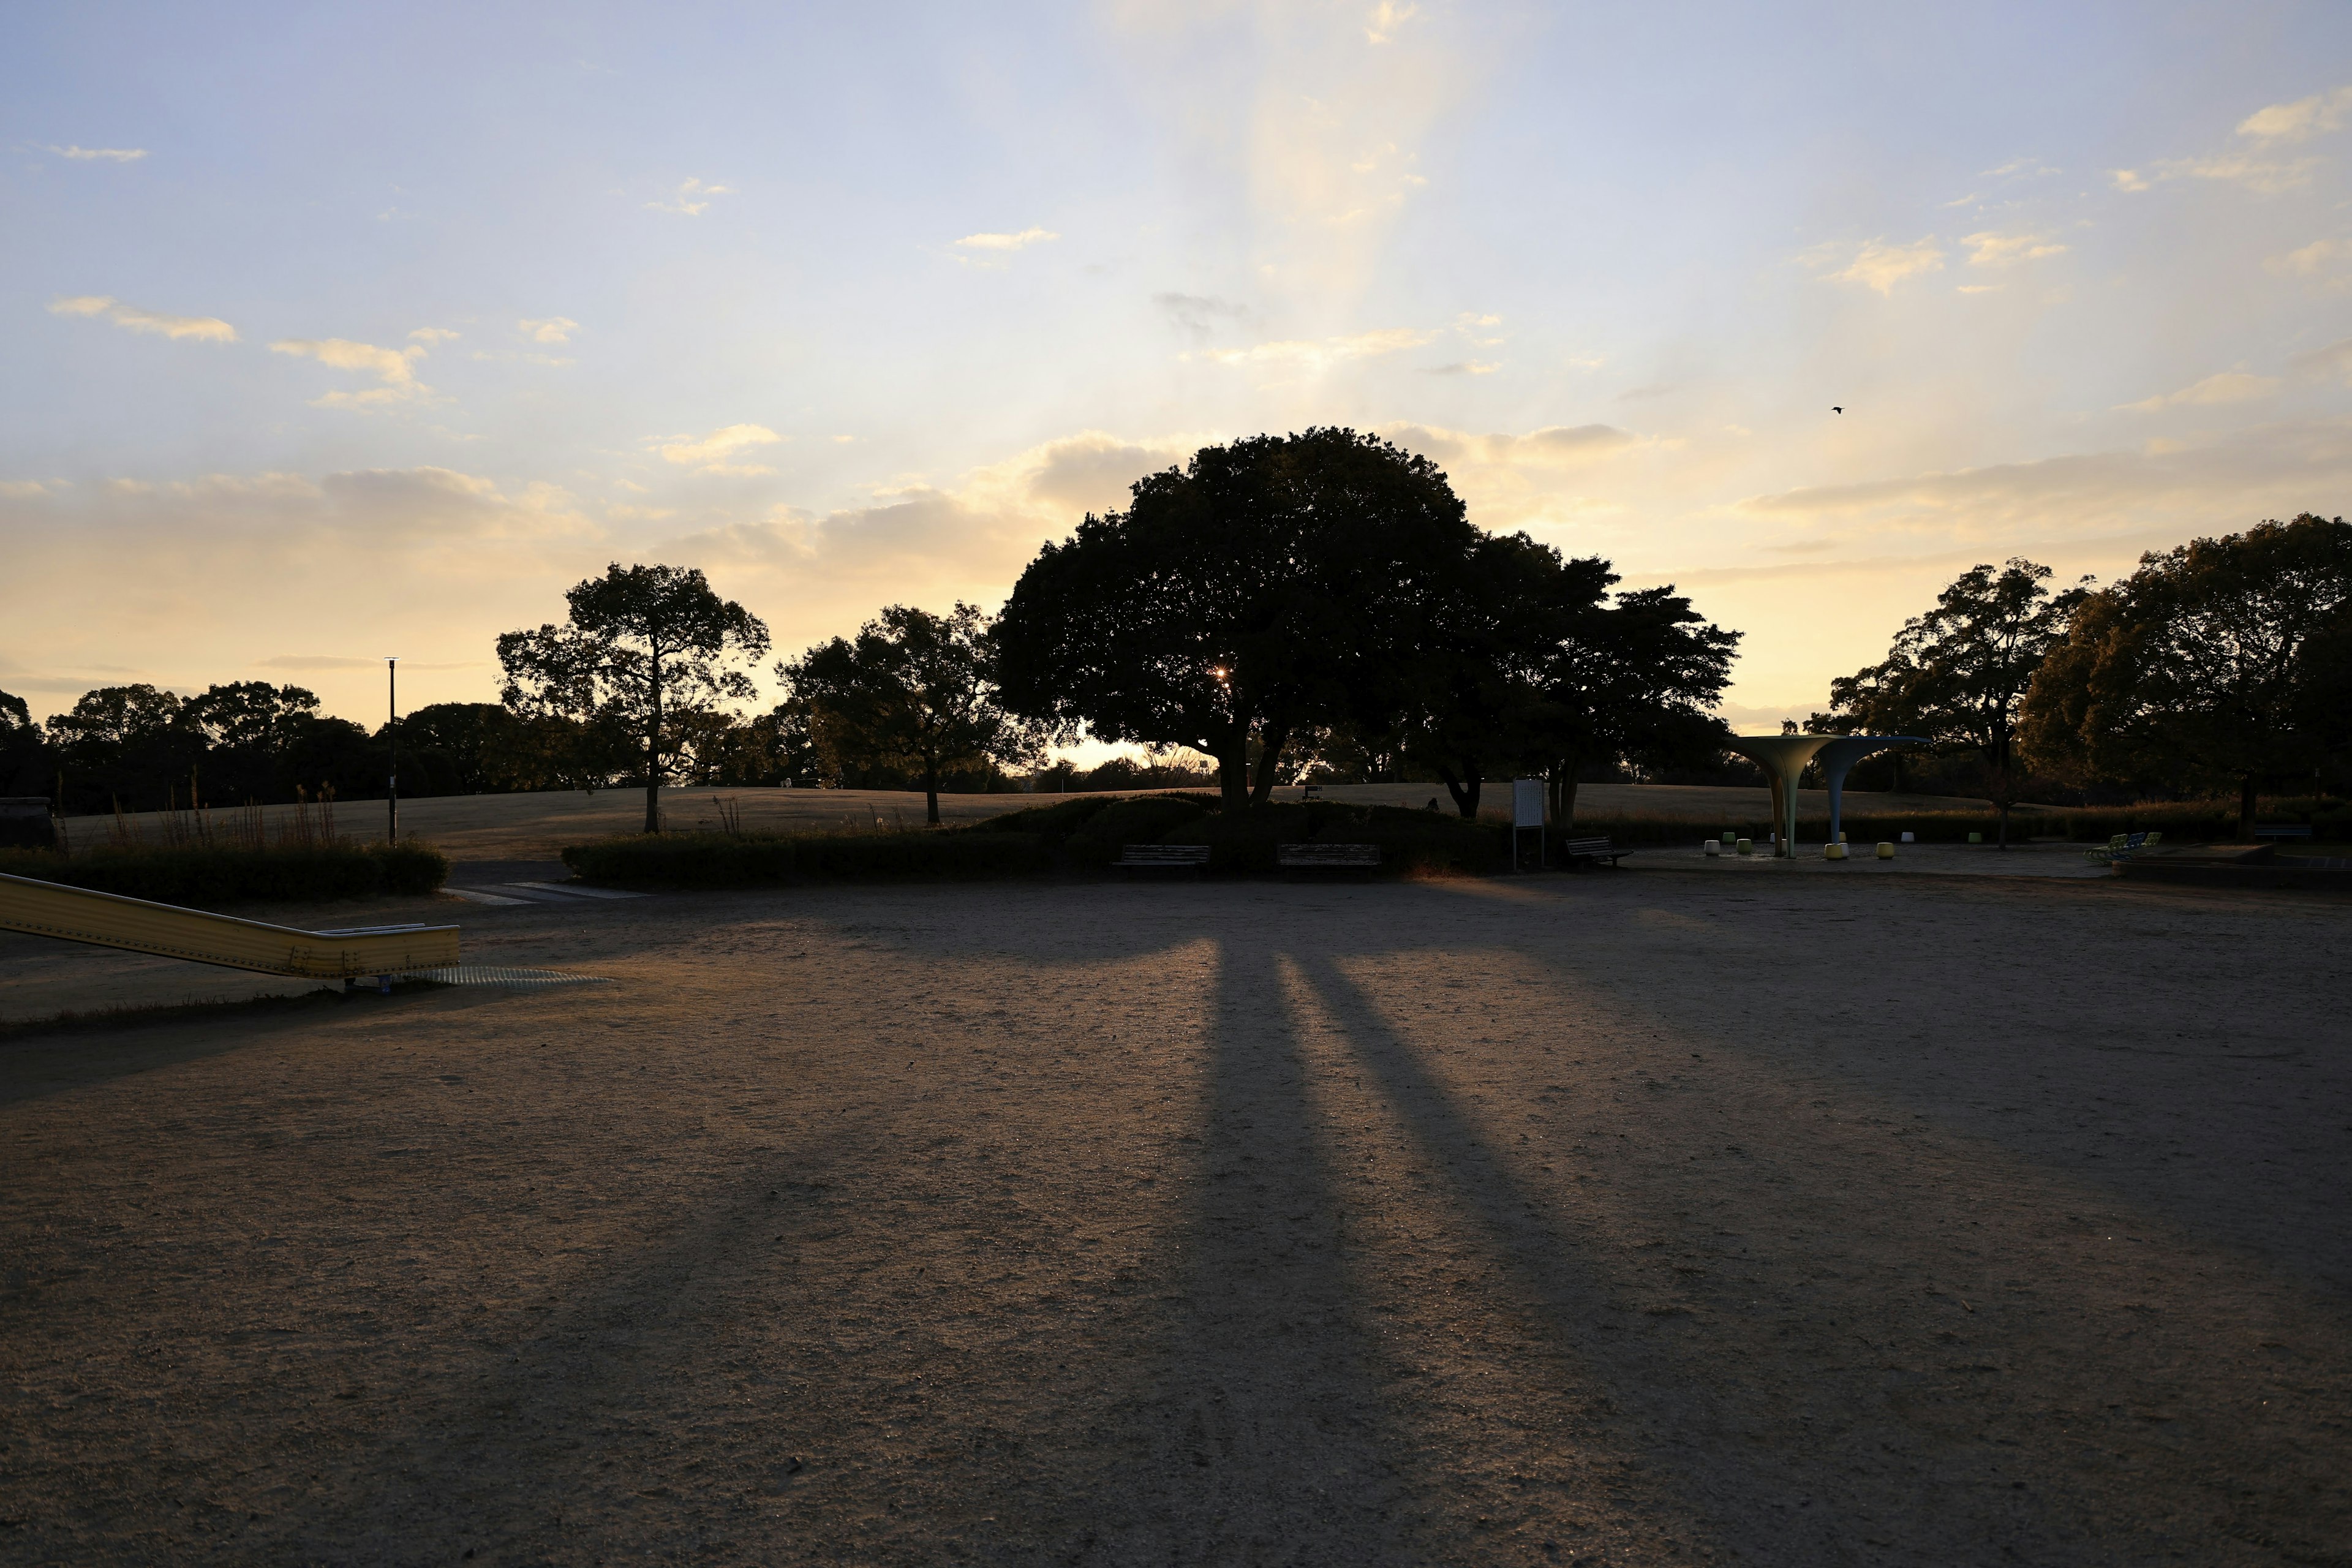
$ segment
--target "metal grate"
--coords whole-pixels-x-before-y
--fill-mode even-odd
[[[412,972],[407,976],[450,985],[482,985],[518,989],[536,989],[570,984],[613,984],[611,978],[548,969],[469,964],[464,964]]]

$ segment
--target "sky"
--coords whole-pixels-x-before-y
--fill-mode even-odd
[[[2337,5],[1559,5],[1102,2],[1067,5],[11,6],[0,15],[0,679],[44,718],[99,684],[292,681],[372,728],[384,714],[383,656],[401,656],[401,703],[496,700],[498,633],[562,617],[563,589],[616,560],[699,566],[794,654],[896,604],[998,605],[1035,549],[1206,442],[1330,424],[1374,431],[1441,464],[1479,525],[1612,560],[1630,587],[1672,582],[1744,640],[1723,714],[1743,731],[1808,713],[1969,564],[2024,554],[2071,578],[2127,574],[2142,552],[2305,510],[2343,513],[2352,452],[2352,8]]]

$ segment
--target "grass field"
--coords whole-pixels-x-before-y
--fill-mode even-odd
[[[640,827],[644,816],[641,791],[572,791],[425,798],[400,804],[402,831],[431,840],[454,860],[552,860],[563,846]],[[752,789],[680,789],[664,792],[665,821],[670,827],[716,829],[721,826],[720,802],[736,809],[745,828],[786,831],[869,830],[920,826],[925,819],[925,799],[919,792]],[[1579,812],[1595,816],[1649,815],[1687,820],[1696,828],[1738,814],[1769,815],[1769,794],[1761,789],[1591,784],[1580,788]],[[1328,785],[1327,798],[1419,807],[1432,797],[1452,811],[1442,784]],[[940,796],[942,816],[949,823],[966,823],[1040,804],[1053,797],[1026,795],[950,795]],[[1985,802],[1959,798],[1847,792],[1848,811],[1982,809]],[[380,801],[339,803],[334,813],[338,830],[364,837],[383,832],[384,805]],[[113,829],[111,817],[68,818],[67,830],[77,846],[104,841]],[[150,839],[163,837],[163,813],[127,815],[129,830]],[[1508,781],[1489,787],[1482,806],[1489,816],[1508,814]],[[1826,792],[1802,792],[1800,804],[1808,811],[1826,812]],[[261,807],[271,828],[294,807]],[[1297,799],[1301,792],[1295,788],[1277,791],[1278,798]]]
[[[827,888],[465,910],[469,959],[592,972],[614,984],[523,994],[459,989],[13,1037],[0,1053],[5,1553],[12,1561],[936,1563],[2325,1563],[2352,1536],[2352,1073],[2339,1017],[2352,955],[2339,902],[2063,881],[1838,876],[1749,864],[1696,871],[1352,886],[1235,884]],[[28,961],[30,939],[0,938],[0,973]]]

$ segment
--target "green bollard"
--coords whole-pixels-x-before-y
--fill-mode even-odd
[[[1748,856],[1752,854],[1753,850],[1752,841],[1746,837],[1738,837],[1735,846],[1737,855]]]

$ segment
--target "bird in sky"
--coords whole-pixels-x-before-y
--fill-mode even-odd
[[[1833,405],[1832,410],[1833,414],[1842,415],[1843,411],[1842,405]]]

